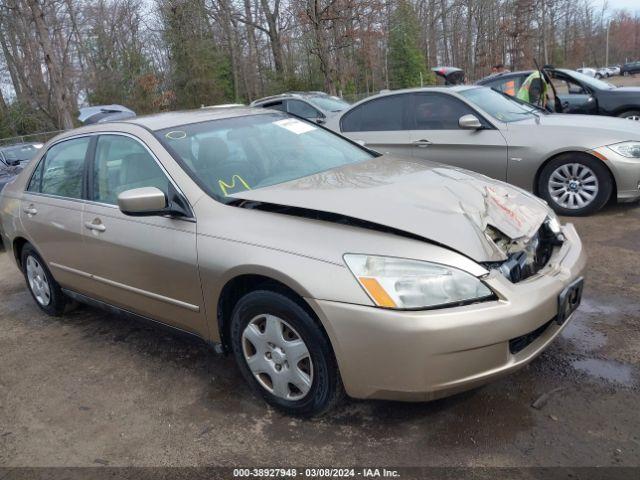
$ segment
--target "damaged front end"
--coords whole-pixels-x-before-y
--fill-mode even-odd
[[[505,253],[507,260],[500,262],[487,262],[482,264],[489,270],[496,270],[513,283],[517,283],[534,275],[547,265],[553,253],[554,248],[561,246],[565,240],[560,230],[558,222],[555,218],[548,217],[532,236],[512,239],[494,227],[488,225],[485,231],[486,235],[492,240],[497,247]]]

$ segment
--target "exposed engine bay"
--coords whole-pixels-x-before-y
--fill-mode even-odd
[[[485,232],[493,241],[509,258],[503,262],[491,262],[483,264],[490,270],[497,270],[506,278],[515,283],[526,279],[534,275],[548,263],[552,255],[554,248],[562,245],[564,240],[561,234],[553,224],[554,220],[547,219],[533,236],[516,239],[511,239],[492,226],[487,226]]]

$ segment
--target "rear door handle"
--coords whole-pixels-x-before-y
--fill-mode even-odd
[[[92,222],[85,222],[85,227],[90,230],[98,232],[102,232],[106,231],[106,226],[98,219],[94,219],[94,221]]]
[[[425,148],[432,144],[432,142],[428,140],[424,139],[420,139],[422,140],[417,140],[413,142],[413,145],[420,148]]]
[[[34,205],[31,205],[23,210],[29,216],[33,216],[37,214],[38,212]]]

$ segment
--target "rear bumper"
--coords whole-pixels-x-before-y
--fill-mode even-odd
[[[308,300],[323,322],[331,339],[347,394],[354,397],[405,400],[429,400],[469,389],[524,366],[542,352],[564,327],[552,321],[557,313],[557,297],[564,288],[583,273],[586,261],[582,245],[573,227],[569,225],[563,228],[567,240],[553,256],[548,265],[535,276],[517,284],[512,284],[497,273],[490,274],[485,280],[499,296],[499,300],[460,307],[426,311],[402,312],[322,300]],[[518,352],[511,354],[509,342],[537,330],[537,336]]]

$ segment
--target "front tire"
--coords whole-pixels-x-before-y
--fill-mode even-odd
[[[571,153],[559,156],[548,163],[541,172],[538,181],[538,191],[541,197],[545,199],[555,212],[561,215],[572,216],[580,216],[592,214],[601,209],[607,202],[611,196],[613,189],[613,181],[608,170],[601,161],[586,154]]]
[[[50,316],[59,316],[64,312],[68,302],[60,287],[51,274],[46,264],[38,253],[30,244],[26,244],[23,248],[21,254],[21,263],[24,276],[30,292],[38,307]]]
[[[265,290],[248,293],[239,300],[233,311],[231,323],[231,340],[234,356],[244,377],[251,387],[271,405],[289,414],[308,417],[324,413],[333,407],[340,400],[343,390],[334,354],[328,339],[313,317],[293,299],[283,294]]]
[[[630,110],[619,114],[619,117],[622,118],[635,121],[640,121],[640,110]]]

